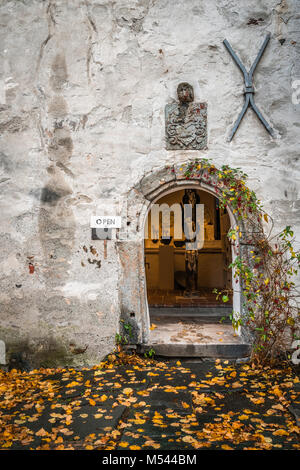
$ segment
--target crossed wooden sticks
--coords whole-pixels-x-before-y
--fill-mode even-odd
[[[223,42],[225,46],[235,62],[237,64],[244,76],[245,88],[245,101],[242,109],[233,127],[230,135],[228,140],[231,141],[238,128],[240,123],[250,105],[257,116],[271,136],[274,136],[274,131],[272,128],[264,118],[255,103],[253,95],[254,95],[253,81],[253,75],[257,65],[260,60],[267,45],[270,39],[270,32],[266,37],[258,53],[256,58],[248,72],[243,64],[237,55],[236,55],[228,41],[225,39]]]

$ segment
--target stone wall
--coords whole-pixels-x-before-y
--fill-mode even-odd
[[[295,0],[138,0],[2,0],[0,8],[1,27],[0,116],[1,171],[0,176],[1,201],[1,339],[5,340],[9,354],[23,350],[32,365],[95,364],[112,350],[125,297],[126,312],[130,314],[130,303],[143,302],[139,292],[130,292],[130,276],[137,276],[134,259],[141,255],[133,246],[125,280],[120,258],[121,245],[112,241],[91,240],[90,215],[96,215],[104,200],[126,202],[130,191],[130,214],[143,203],[137,190],[136,201],[131,190],[152,171],[159,186],[159,171],[166,165],[177,164],[195,156],[210,158],[216,166],[226,163],[243,169],[249,176],[249,186],[256,191],[266,210],[273,216],[276,229],[292,224],[300,241],[299,164],[299,106],[292,103],[292,83],[300,77],[299,1]],[[199,151],[165,150],[164,107],[176,99],[177,84],[187,80],[194,88],[195,100],[208,103],[208,149]],[[249,69],[268,31],[271,39],[254,75],[256,103],[276,131],[275,139],[271,137],[249,109],[231,143],[226,140],[243,104],[243,77],[222,43],[225,37]]]

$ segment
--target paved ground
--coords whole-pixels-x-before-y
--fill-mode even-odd
[[[0,449],[128,449],[132,450],[147,449],[178,449],[300,449],[300,429],[295,421],[300,408],[300,380],[292,369],[256,369],[246,364],[235,365],[225,361],[197,363],[193,362],[163,361],[147,362],[139,359],[127,364],[104,363],[94,368],[81,370],[68,369],[54,370],[46,369],[23,373],[12,371],[8,373],[0,372]]]

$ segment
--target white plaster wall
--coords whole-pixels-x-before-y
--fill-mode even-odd
[[[169,163],[178,163],[194,156],[211,158],[215,165],[227,164],[244,169],[249,176],[249,184],[274,218],[276,229],[292,224],[300,241],[299,164],[299,124],[300,104],[292,104],[292,82],[300,77],[299,1],[295,0],[179,0],[49,0],[2,0],[0,8],[0,86],[0,127],[1,291],[1,338],[8,344],[8,351],[26,349],[33,363],[95,363],[113,348],[120,313],[118,252],[114,242],[108,242],[106,252],[103,241],[92,241],[88,222],[104,199],[124,201],[128,190],[148,172]],[[164,106],[176,98],[177,84],[186,80],[194,86],[195,100],[208,102],[208,151],[166,151],[164,139]],[[255,73],[255,100],[265,117],[276,130],[276,139],[271,138],[250,109],[232,142],[226,140],[243,103],[243,78],[222,43],[226,37],[246,66],[250,67],[267,33],[271,32],[271,40]],[[34,273],[29,273],[29,261],[34,267]],[[101,260],[100,267],[93,260]]]

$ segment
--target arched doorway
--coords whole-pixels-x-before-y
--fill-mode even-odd
[[[222,303],[216,305],[215,293],[210,292],[210,300],[215,303],[211,307],[224,309],[225,322],[211,323],[207,317],[199,330],[195,325],[195,319],[199,313],[199,308],[205,309],[204,296],[208,297],[208,288],[212,291],[215,286],[213,281],[217,276],[220,287],[231,283],[231,272],[225,272],[230,261],[230,256],[233,260],[236,255],[233,248],[225,242],[225,233],[228,225],[235,226],[236,222],[229,203],[224,212],[219,211],[219,216],[224,218],[218,229],[216,221],[206,232],[206,246],[207,252],[203,251],[198,269],[198,279],[197,290],[202,291],[202,296],[197,293],[194,299],[186,296],[181,273],[175,276],[176,272],[184,271],[180,257],[184,257],[184,250],[175,252],[176,257],[173,261],[174,275],[169,273],[169,281],[174,283],[174,291],[179,286],[179,296],[169,294],[170,308],[178,308],[177,316],[165,330],[166,334],[164,338],[155,336],[162,330],[152,316],[152,308],[167,308],[161,299],[156,303],[151,289],[156,288],[160,278],[150,273],[149,264],[156,262],[149,260],[149,255],[159,258],[159,254],[154,254],[153,249],[159,251],[151,236],[150,245],[144,238],[150,209],[156,202],[169,197],[177,197],[188,188],[194,189],[204,198],[214,204],[213,218],[217,215],[217,194],[213,183],[209,183],[205,177],[186,181],[175,167],[173,172],[169,168],[163,167],[144,176],[129,192],[126,203],[128,240],[117,242],[121,264],[119,282],[120,290],[121,318],[130,323],[133,327],[135,341],[142,351],[153,347],[157,355],[178,356],[217,357],[243,357],[249,354],[250,348],[246,329],[242,327],[236,332],[228,321],[229,310],[235,315],[241,315],[243,310],[241,291],[239,281],[235,278],[232,295],[229,299],[227,305]],[[193,318],[193,325],[184,325],[182,320],[186,307]],[[214,256],[216,261],[209,264],[211,271],[209,275],[210,284],[204,285],[205,274],[208,270],[208,260],[213,261]],[[247,233],[247,224],[240,223],[240,229]],[[201,312],[214,316],[212,309]],[[215,252],[209,253],[215,245]],[[195,311],[192,312],[193,299]],[[155,272],[159,273],[158,264]],[[219,321],[220,312],[218,311],[217,316]]]
[[[230,225],[230,219],[226,209],[221,208],[218,199],[213,195],[201,189],[191,189],[198,204],[203,204],[204,242],[203,247],[196,252],[194,273],[190,268],[190,262],[189,252],[186,241],[187,237],[184,231],[184,211],[183,207],[186,202],[186,195],[189,188],[174,190],[154,202],[159,211],[159,220],[151,206],[145,226],[145,265],[148,306],[152,315],[159,311],[167,314],[176,313],[177,308],[185,308],[185,315],[198,315],[209,316],[210,313],[221,318],[227,312],[232,310],[232,294],[228,294],[228,300],[225,305],[223,301],[215,296],[214,290],[232,289],[232,272],[228,267],[232,261],[231,248],[227,235]],[[163,228],[163,208],[169,209],[169,227]],[[179,214],[175,211],[179,207]]]
[[[232,260],[232,251],[227,235],[231,224],[229,215],[226,209],[220,207],[218,198],[213,194],[201,188],[187,185],[183,188],[174,188],[155,200],[149,208],[145,225],[144,257],[147,297],[150,325],[149,341],[156,352],[164,355],[199,356],[201,351],[206,350],[206,355],[217,355],[221,344],[236,346],[240,341],[231,324],[231,317],[233,310],[232,281],[232,273],[229,267]],[[184,204],[191,200],[191,196],[195,203],[203,205],[204,243],[199,250],[189,250],[184,229]],[[226,303],[215,293],[229,289]],[[168,212],[169,226],[164,223],[164,210]],[[181,214],[175,210],[182,207]],[[233,355],[227,347],[228,356]]]

